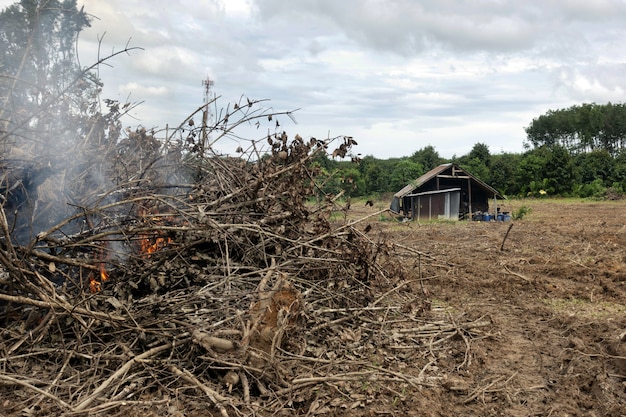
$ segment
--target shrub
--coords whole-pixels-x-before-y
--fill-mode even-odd
[[[598,178],[590,183],[580,185],[574,187],[574,194],[581,198],[604,199],[607,193],[607,189],[604,185],[602,179]]]
[[[521,206],[518,210],[512,213],[512,218],[515,220],[520,220],[522,219],[533,210],[529,207],[525,206]]]

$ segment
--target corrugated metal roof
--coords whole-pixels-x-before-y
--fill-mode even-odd
[[[415,189],[418,188],[432,178],[439,174],[452,165],[451,162],[447,164],[443,164],[436,167],[427,172],[403,188],[394,195],[394,197],[401,198],[410,193]]]
[[[437,190],[429,191],[418,193],[412,194],[408,194],[407,197],[413,197],[429,195],[443,194],[446,193],[461,191],[461,188],[449,188],[451,189]]]

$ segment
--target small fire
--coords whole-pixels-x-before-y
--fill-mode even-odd
[[[164,248],[169,244],[173,243],[173,239],[169,237],[157,237],[153,238],[147,237],[143,237],[140,242],[141,247],[140,249],[142,254],[150,255]]]
[[[101,262],[100,267],[100,277],[103,282],[108,280],[109,278],[109,276],[105,268],[105,264]]]
[[[98,264],[99,268],[99,281],[94,272],[89,273],[89,287],[91,293],[99,293],[102,289],[102,283],[108,280],[109,276],[106,270],[105,262],[101,262]],[[105,255],[104,254],[105,251],[103,247],[101,250],[100,259],[101,261],[104,260]]]
[[[149,256],[163,249],[174,242],[172,238],[164,235],[146,235],[140,236],[140,253]],[[152,213],[153,210],[142,209],[139,214],[145,219],[143,220],[153,225],[169,225],[177,223],[173,215],[161,215]]]
[[[97,293],[101,291],[101,282],[96,279],[93,274],[90,274],[89,277],[90,284],[89,285],[91,294],[92,293]]]
[[[94,271],[89,273],[89,289],[91,293],[98,293],[102,291],[102,284],[109,279],[109,275],[106,269],[107,249],[106,244],[97,250],[98,272]],[[174,239],[164,234],[162,235],[139,235],[139,248],[140,252],[143,256],[148,257],[157,252],[174,243]],[[148,209],[143,209],[138,213],[144,218],[144,222],[154,225],[169,225],[179,223],[173,216],[161,215],[153,215]]]

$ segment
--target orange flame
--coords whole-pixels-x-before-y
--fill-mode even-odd
[[[99,293],[102,289],[102,282],[106,281],[110,278],[106,270],[105,262],[101,262],[98,264],[99,270],[99,276],[100,280],[97,279],[93,271],[89,275],[89,287],[91,293]],[[105,256],[105,250],[103,246],[100,251],[100,261],[104,260]]]
[[[141,253],[149,256],[154,253],[164,248],[169,244],[173,243],[173,239],[169,237],[157,237],[155,238],[143,237],[140,242],[141,248],[140,246]]]
[[[89,279],[90,285],[89,283],[90,292],[93,293],[97,293],[101,291],[101,282],[96,279],[93,274],[89,274]]]
[[[156,252],[175,242],[171,237],[163,236],[154,236],[142,235],[140,238],[140,253],[149,257]],[[144,219],[144,221],[150,224],[164,225],[165,224],[175,224],[176,222],[174,216],[166,215],[153,214],[153,210],[143,208],[138,212]]]
[[[108,280],[109,278],[109,276],[105,268],[105,264],[101,262],[100,267],[100,277],[103,282]]]

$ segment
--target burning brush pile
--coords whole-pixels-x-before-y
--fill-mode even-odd
[[[128,408],[158,415],[264,415],[321,414],[364,407],[383,408],[402,401],[425,386],[437,385],[441,376],[434,365],[441,342],[460,332],[459,327],[428,321],[429,301],[419,289],[416,263],[425,257],[366,234],[365,220],[338,223],[330,217],[340,209],[337,198],[321,193],[323,177],[314,159],[336,146],[335,154],[346,155],[355,142],[349,136],[323,141],[279,134],[268,135],[263,154],[255,142],[237,158],[215,155],[201,131],[190,129],[176,146],[172,140],[161,142],[142,128],[119,140],[88,142],[74,152],[97,155],[60,173],[49,171],[54,162],[15,169],[8,158],[2,162],[2,209],[0,213],[0,407],[7,413],[58,415],[105,414],[128,415]],[[51,204],[50,196],[65,196],[62,206]]]

